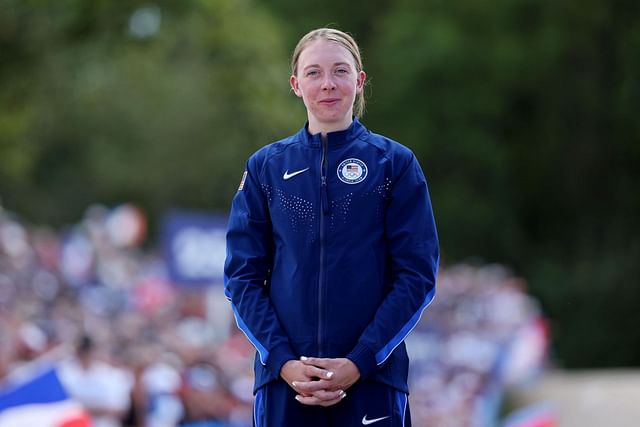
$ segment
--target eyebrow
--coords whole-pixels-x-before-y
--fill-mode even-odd
[[[336,66],[343,66],[345,65],[351,68],[351,64],[350,64],[347,62],[337,62],[331,65]],[[309,68],[313,68],[315,67],[320,68],[322,67],[318,64],[309,64],[302,69],[305,70]]]

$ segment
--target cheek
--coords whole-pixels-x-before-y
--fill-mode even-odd
[[[315,85],[307,84],[306,85],[300,86],[299,87],[300,96],[304,99],[313,99],[319,91],[313,86]]]
[[[299,88],[299,97],[303,102],[306,107],[308,107],[312,104],[311,100],[313,99],[311,93],[310,95],[309,91],[304,88]]]
[[[355,81],[351,82],[345,82],[341,87],[342,92],[346,94],[353,94],[355,95],[358,91],[358,87],[356,82]]]

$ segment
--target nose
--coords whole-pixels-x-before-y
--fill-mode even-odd
[[[334,83],[333,76],[329,73],[328,73],[323,80],[322,85],[322,89],[325,90],[332,90],[336,88],[335,81]]]

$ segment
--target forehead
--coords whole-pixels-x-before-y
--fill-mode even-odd
[[[313,41],[306,46],[302,51],[299,58],[299,67],[303,68],[310,65],[331,65],[337,63],[348,63],[355,67],[355,61],[352,55],[348,49],[339,43],[327,40],[322,39]]]

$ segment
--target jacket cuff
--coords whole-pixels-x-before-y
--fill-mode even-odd
[[[280,371],[282,367],[287,361],[292,360],[297,358],[288,344],[281,344],[276,347],[270,351],[267,361],[266,366],[267,370],[273,374],[276,378],[280,378]]]
[[[350,353],[345,357],[352,361],[358,368],[360,373],[361,379],[365,379],[369,377],[377,368],[374,352],[364,345],[359,342]]]

